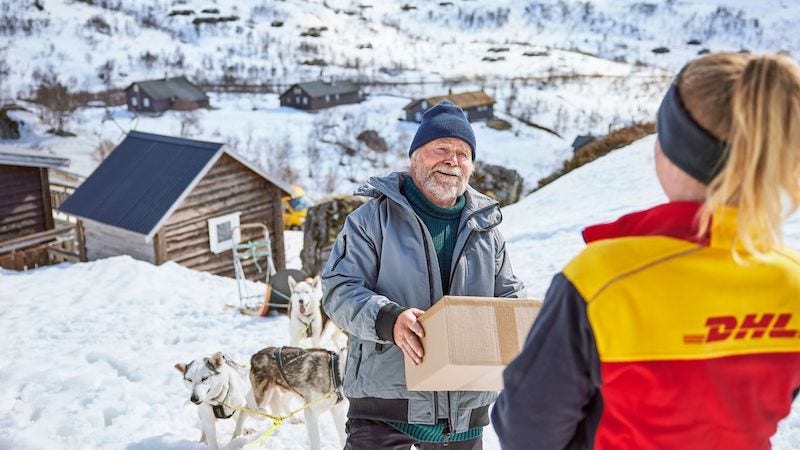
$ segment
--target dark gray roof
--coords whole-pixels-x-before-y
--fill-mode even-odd
[[[359,91],[359,86],[351,81],[337,81],[333,82],[315,81],[314,82],[300,83],[291,86],[282,96],[290,92],[297,85],[313,98],[323,97],[323,96],[328,95],[350,93]]]
[[[61,168],[69,166],[70,162],[69,159],[46,154],[40,151],[23,150],[13,149],[4,149],[0,151],[0,165],[8,165],[47,168]]]
[[[58,209],[66,213],[146,235],[151,232],[197,177],[216,156],[223,144],[195,141],[132,131],[82,184]]]
[[[155,100],[168,99],[174,97],[189,101],[202,101],[208,98],[205,93],[183,76],[173,78],[142,81],[132,83],[128,89],[135,85],[137,85],[150,96]]]
[[[572,144],[573,151],[576,151],[584,146],[589,143],[594,141],[596,138],[592,135],[580,135],[575,138]]]
[[[226,150],[221,143],[206,142],[132,131],[64,203],[58,209],[65,213],[143,234],[149,239],[154,235],[199,180],[203,178],[220,156],[225,153],[288,194],[293,193],[289,185],[268,175],[233,152]]]

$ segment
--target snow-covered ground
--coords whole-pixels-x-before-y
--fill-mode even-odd
[[[87,263],[47,267],[27,272],[0,271],[0,381],[0,449],[96,448],[101,449],[206,449],[196,442],[200,432],[194,406],[185,404],[188,395],[173,365],[221,350],[244,364],[254,352],[266,346],[288,344],[287,320],[283,317],[257,318],[243,316],[223,306],[238,302],[235,281],[193,271],[171,263],[156,267],[124,256]],[[531,296],[542,297],[551,277],[583,246],[579,232],[584,225],[615,218],[626,212],[660,203],[664,198],[655,180],[652,157],[652,136],[580,168],[504,211],[503,229],[515,270],[527,284]],[[285,424],[270,438],[266,449],[304,449],[308,443],[303,425]],[[796,404],[789,418],[782,423],[772,443],[777,450],[800,449],[800,409]],[[288,266],[299,267],[300,232],[287,232]],[[787,240],[793,248],[800,248],[800,214],[795,214],[785,226]],[[338,448],[331,419],[321,421],[325,449]],[[485,434],[485,449],[500,448],[490,427]],[[263,432],[269,423],[250,420],[247,425]],[[220,425],[222,440],[230,437],[232,423]],[[248,439],[241,438],[226,448],[239,449]]]

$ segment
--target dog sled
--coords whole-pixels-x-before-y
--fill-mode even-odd
[[[255,224],[243,224],[236,227],[232,230],[234,234],[238,231],[249,229],[259,229],[263,238],[234,244],[232,251],[232,257],[239,298],[239,310],[243,315],[266,316],[271,309],[287,311],[289,306],[290,291],[288,281],[289,276],[298,279],[304,279],[305,275],[302,271],[294,269],[276,271],[273,260],[271,242],[268,228],[262,223]],[[245,267],[250,265],[254,266],[257,274],[252,280],[247,278]],[[259,292],[254,289],[251,282],[264,282],[266,287],[265,292]]]

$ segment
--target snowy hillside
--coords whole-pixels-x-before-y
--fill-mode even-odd
[[[265,319],[249,318],[223,308],[224,304],[237,302],[234,281],[192,271],[170,263],[156,267],[123,256],[89,263],[48,267],[22,273],[0,271],[0,354],[4,354],[0,369],[0,449],[96,448],[101,449],[205,449],[195,442],[199,436],[199,423],[192,405],[183,405],[188,397],[173,364],[220,350],[245,363],[252,353],[266,346],[288,344],[287,321],[282,317]],[[551,277],[581,248],[580,231],[583,226],[664,201],[653,172],[652,136],[574,171],[504,211],[503,229],[515,270],[526,283],[532,296],[542,296]],[[782,423],[773,441],[776,450],[800,449],[800,409],[796,405],[790,417]],[[268,442],[267,449],[306,449],[304,425],[283,425]],[[800,249],[800,215],[795,215],[785,228],[790,245]],[[288,232],[289,265],[298,267],[299,233]],[[331,420],[321,420],[326,449],[337,449]],[[499,449],[494,432],[487,430],[484,446],[488,449]],[[250,421],[247,425],[263,432],[268,424]],[[222,427],[223,440],[233,431],[230,423]],[[239,439],[227,449],[239,449],[247,439]]]
[[[10,114],[24,123],[21,141],[0,141],[0,146],[19,147],[71,157],[73,171],[86,176],[121,138],[123,132],[134,129],[226,143],[264,169],[306,188],[313,199],[350,191],[370,175],[401,167],[416,124],[397,121],[405,104],[420,96],[483,89],[496,100],[495,115],[513,125],[510,131],[497,131],[478,124],[479,159],[517,169],[524,178],[526,193],[570,155],[573,138],[583,134],[602,134],[629,123],[652,120],[659,98],[675,70],[701,50],[800,51],[800,43],[792,19],[800,16],[800,6],[787,0],[706,2],[672,0],[658,3],[594,0],[408,2],[339,0],[237,1],[39,0],[32,5],[10,0],[0,2],[0,104],[15,101],[29,110]],[[42,106],[29,102],[39,84],[58,81],[72,92],[117,93],[134,81],[183,74],[211,91],[211,111],[169,112],[159,117],[135,117],[122,106],[80,106],[67,120],[67,129],[77,137],[56,137],[45,132],[53,126]],[[370,99],[362,104],[338,107],[310,114],[279,107],[277,97],[290,83],[320,79],[356,79]],[[374,154],[355,138],[369,128],[376,130],[389,146],[390,154]],[[552,129],[558,136],[525,123]]]

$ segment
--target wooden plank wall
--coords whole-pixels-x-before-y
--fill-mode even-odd
[[[42,174],[46,174],[46,169],[17,166],[0,165],[0,242],[53,228],[52,221],[52,212],[48,210],[49,218],[45,213],[45,209],[49,204],[49,196],[46,205],[43,199],[43,185],[47,185],[47,179],[42,180]]]
[[[210,249],[207,220],[216,217],[240,211],[240,224],[262,223],[268,226],[272,242],[273,260],[278,269],[285,268],[285,257],[282,214],[280,199],[282,191],[229,156],[224,154],[217,162],[172,215],[160,231],[164,233],[166,245],[166,258],[193,269],[233,277],[234,273],[231,250],[215,254]],[[243,230],[242,241],[261,240],[260,232]],[[245,271],[250,279],[261,279],[265,274],[258,275],[254,266],[248,266]]]
[[[152,243],[146,242],[146,237],[140,234],[87,219],[83,219],[85,245],[87,260],[93,260],[121,255],[127,255],[140,260],[155,263],[155,257]]]

